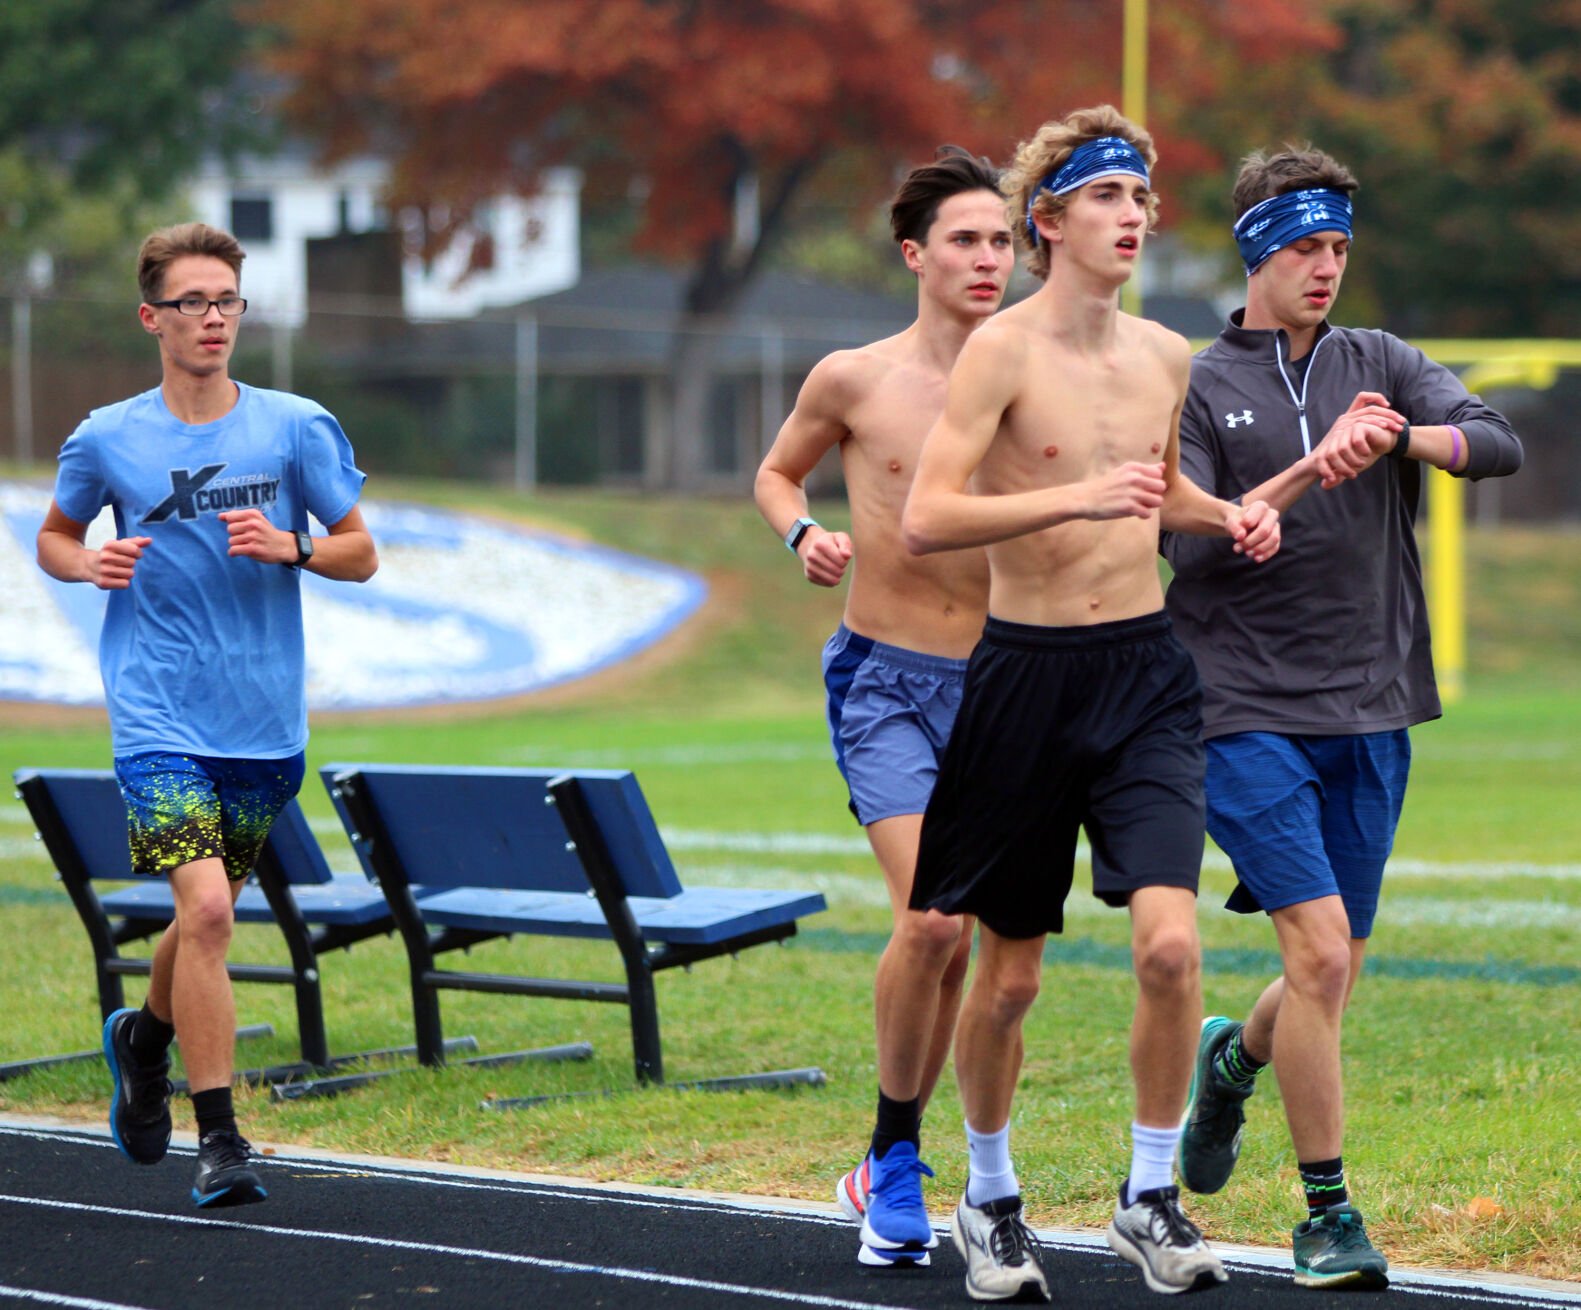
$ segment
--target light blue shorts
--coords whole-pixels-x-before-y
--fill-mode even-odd
[[[1292,735],[1258,732],[1226,735],[1207,741],[1207,825],[1210,835],[1232,861],[1239,883],[1225,906],[1239,912],[1271,911],[1334,894],[1342,897],[1354,939],[1369,937],[1406,789],[1412,748],[1406,729],[1375,733],[1332,736]]]
[[[831,739],[836,761],[848,786],[851,810],[862,825],[901,815],[923,813],[933,789],[940,759],[961,702],[967,663],[876,642],[841,626],[824,647],[823,662]]]

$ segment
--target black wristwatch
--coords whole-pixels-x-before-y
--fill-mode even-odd
[[[1410,445],[1410,424],[1406,423],[1398,433],[1395,445],[1390,449],[1389,454],[1396,459],[1403,459],[1407,457]]]
[[[299,530],[293,533],[296,543],[298,555],[294,561],[288,562],[283,566],[299,570],[313,556],[314,550],[313,540],[308,532]]]

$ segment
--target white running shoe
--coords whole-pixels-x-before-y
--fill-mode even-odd
[[[1149,1288],[1160,1293],[1176,1293],[1208,1288],[1228,1280],[1221,1262],[1204,1241],[1200,1232],[1180,1208],[1178,1187],[1170,1186],[1139,1193],[1129,1205],[1124,1204],[1124,1186],[1106,1235],[1111,1249],[1140,1268]]]
[[[992,1200],[982,1207],[970,1205],[964,1197],[953,1215],[951,1228],[954,1244],[967,1263],[966,1288],[971,1299],[982,1301],[1048,1302],[1050,1298],[1046,1278],[1037,1259],[1037,1240],[1023,1221],[1020,1196]]]

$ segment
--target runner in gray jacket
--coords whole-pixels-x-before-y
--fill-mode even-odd
[[[1247,304],[1195,360],[1180,429],[1180,468],[1216,497],[1264,500],[1280,510],[1286,529],[1282,551],[1255,571],[1223,541],[1165,533],[1161,545],[1176,574],[1165,601],[1176,632],[1195,658],[1204,687],[1209,832],[1233,862],[1239,882],[1228,907],[1271,915],[1285,971],[1263,991],[1244,1024],[1217,1016],[1205,1019],[1178,1163],[1186,1187],[1212,1193],[1227,1183],[1239,1152],[1244,1104],[1263,1065],[1274,1062],[1308,1202],[1308,1218],[1294,1230],[1296,1281],[1307,1286],[1384,1286],[1388,1262],[1371,1245],[1344,1183],[1340,1027],[1362,960],[1407,782],[1410,726],[1440,716],[1414,526],[1427,463],[1468,478],[1508,475],[1521,466],[1522,447],[1505,419],[1466,391],[1455,375],[1389,333],[1333,327],[1327,322],[1349,255],[1355,179],[1342,164],[1311,148],[1248,157],[1234,186],[1235,232],[1247,270]]]

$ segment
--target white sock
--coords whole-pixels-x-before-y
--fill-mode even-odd
[[[967,1122],[965,1126],[969,1158],[969,1172],[966,1195],[969,1204],[980,1207],[990,1201],[1019,1195],[1019,1184],[1010,1159],[1008,1124],[996,1133],[979,1133]]]
[[[1133,1141],[1133,1155],[1125,1199],[1130,1204],[1139,1193],[1172,1185],[1174,1159],[1182,1131],[1180,1126],[1169,1128],[1149,1127],[1133,1122],[1131,1129]]]

